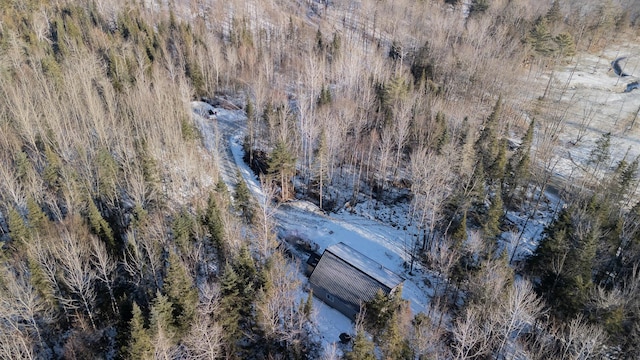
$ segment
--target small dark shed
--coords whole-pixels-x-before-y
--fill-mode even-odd
[[[315,296],[350,318],[354,320],[360,309],[360,304],[372,300],[379,289],[388,295],[400,288],[405,279],[342,242],[329,247],[325,250],[311,273],[309,280]]]

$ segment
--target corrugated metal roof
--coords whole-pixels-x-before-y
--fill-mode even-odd
[[[406,280],[385,267],[349,246],[341,242],[331,246],[329,246],[326,250],[346,262],[390,289],[394,288],[404,281]]]
[[[390,290],[372,278],[354,267],[346,263],[341,259],[329,252],[325,252],[313,272],[310,278],[310,283],[326,292],[332,296],[328,303],[348,315],[356,314],[360,309],[360,304],[367,302],[373,299],[378,289],[382,289],[386,294]],[[342,305],[351,310],[341,309]],[[319,295],[320,291],[315,292]]]

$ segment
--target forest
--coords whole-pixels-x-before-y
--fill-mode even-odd
[[[581,122],[554,96],[568,92],[566,84],[552,81],[555,70],[575,64],[580,54],[600,54],[614,46],[640,45],[640,7],[637,0],[227,0],[0,0],[0,359],[640,359],[640,217],[638,153],[615,156],[617,131],[605,130],[590,140],[579,134],[586,155],[569,178],[557,174],[564,121]],[[382,206],[406,204],[405,218],[412,232],[411,260],[439,276],[427,312],[413,314],[401,297],[376,296],[354,325],[353,342],[338,352],[322,350],[313,326],[314,299],[310,291],[301,300],[298,264],[283,251],[271,216],[258,204],[241,176],[234,185],[223,182],[220,157],[205,148],[190,106],[195,99],[243,111],[247,129],[243,141],[245,160],[263,181],[274,204],[302,198],[328,214],[373,198]],[[520,259],[504,245],[504,235],[521,231],[506,214],[517,213],[530,222],[542,212],[549,192],[559,199],[532,255]],[[628,93],[635,112],[617,114],[629,126],[624,135],[638,141],[639,91]]]

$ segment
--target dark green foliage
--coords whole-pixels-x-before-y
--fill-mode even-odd
[[[37,294],[43,299],[45,304],[51,309],[56,309],[58,305],[58,300],[55,295],[55,290],[52,284],[49,280],[44,272],[40,263],[30,257],[26,260],[30,275],[29,279]]]
[[[245,113],[247,118],[249,122],[253,121],[253,120],[256,116],[255,107],[252,101],[249,99],[246,104],[245,107]]]
[[[242,213],[242,214],[246,220],[250,220],[253,216],[253,212],[252,197],[249,189],[246,183],[239,172],[238,172],[236,176],[238,178],[238,182],[236,186],[235,202],[237,207]]]
[[[430,135],[429,136],[435,139],[435,150],[440,154],[445,146],[450,142],[450,135],[447,126],[445,115],[442,111],[437,111],[435,119],[435,125]]]
[[[484,126],[475,144],[477,162],[481,167],[488,181],[495,180],[491,176],[490,168],[494,163],[498,155],[499,150],[498,133],[498,129],[497,129],[502,111],[502,97],[500,96],[496,102],[491,113],[484,123]]]
[[[258,277],[258,272],[255,261],[251,255],[249,250],[246,246],[242,246],[240,251],[233,264],[233,268],[238,276],[238,287],[240,298],[242,314],[246,316],[249,315],[250,304],[255,297],[255,293],[257,288],[263,284],[256,284]]]
[[[58,86],[62,85],[63,76],[62,75],[62,71],[58,63],[55,58],[51,55],[47,55],[41,59],[41,63],[42,69],[45,75],[52,79],[54,83]]]
[[[399,312],[395,311],[389,320],[385,329],[380,336],[379,342],[385,359],[409,360],[413,359],[412,352],[408,340],[404,331],[400,326],[399,319]]]
[[[435,71],[429,43],[427,41],[423,46],[419,48],[417,52],[414,56],[414,59],[411,65],[410,71],[413,76],[414,80],[414,84],[418,85],[421,80],[433,80],[435,75],[434,71]]]
[[[588,298],[589,291],[592,287],[592,276],[599,230],[598,224],[594,224],[587,208],[580,209],[572,207],[563,210],[557,219],[545,231],[544,237],[535,252],[530,264],[531,268],[540,278],[538,288],[546,297],[558,315],[565,318],[570,318],[582,310]]]
[[[22,181],[26,181],[28,177],[33,171],[33,167],[30,162],[28,156],[25,152],[21,151],[16,153],[14,157],[14,161],[15,173],[17,178]]]
[[[342,40],[340,34],[334,31],[330,49],[331,51],[330,53],[332,57],[332,59],[336,59],[340,57],[341,56]]]
[[[316,33],[316,42],[315,40],[316,46],[316,51],[319,53],[321,53],[325,51],[325,45],[322,34],[320,29],[319,27]]]
[[[611,156],[610,152],[611,150],[611,133],[609,132],[601,135],[601,136],[595,143],[596,147],[591,151],[589,157],[588,164],[594,167],[594,173],[606,166]]]
[[[552,55],[556,50],[552,35],[548,27],[547,19],[543,18],[539,18],[537,22],[534,27],[529,34],[528,41],[532,48],[536,54],[544,57]]]
[[[92,232],[98,236],[99,236],[102,241],[104,241],[108,249],[112,251],[116,251],[117,249],[113,232],[109,224],[102,216],[100,212],[92,199],[87,199],[87,216]]]
[[[206,95],[206,86],[203,74],[201,69],[197,62],[192,60],[187,62],[185,66],[185,74],[190,80],[196,96],[202,96]]]
[[[530,154],[535,124],[535,120],[532,120],[526,132],[522,138],[521,143],[509,160],[506,167],[504,185],[503,189],[506,195],[505,198],[507,204],[512,205],[518,201],[516,201],[526,189],[530,175]]]
[[[508,144],[506,138],[502,138],[498,145],[498,150],[495,158],[492,163],[488,169],[487,174],[487,178],[491,180],[494,184],[502,182],[504,177],[507,164],[507,155],[506,155]]]
[[[491,203],[488,209],[485,220],[483,224],[483,229],[485,237],[489,242],[490,250],[494,245],[493,239],[501,233],[500,227],[502,218],[504,214],[504,209],[500,187],[498,187],[493,196],[491,200]]]
[[[395,311],[395,305],[390,297],[389,297],[379,288],[374,298],[365,305],[367,325],[376,331],[381,331],[387,324],[389,320],[393,315]]]
[[[470,15],[481,14],[485,12],[489,9],[490,4],[489,0],[472,0],[471,4],[469,8],[469,13]]]
[[[215,194],[211,193],[207,202],[207,207],[204,214],[203,222],[207,229],[213,245],[220,253],[224,253],[225,243],[224,235],[225,237],[224,225],[222,219],[221,214]]]
[[[362,330],[357,332],[356,336],[353,342],[353,346],[351,351],[345,354],[345,360],[376,360],[375,351],[375,347],[373,342],[367,338],[366,334]]]
[[[238,20],[236,17],[232,17],[230,33],[229,35],[231,44],[236,47],[253,47],[253,36],[249,28],[248,22],[244,17],[242,20]]]
[[[53,150],[50,146],[45,146],[45,154],[46,164],[43,171],[42,176],[43,179],[48,188],[53,192],[56,193],[60,190],[61,184],[62,161],[60,158]]]
[[[608,200],[614,205],[618,204],[623,206],[628,205],[629,201],[632,197],[639,180],[637,177],[640,160],[640,157],[637,157],[630,163],[624,160],[619,161],[611,177],[610,178],[611,180],[608,185],[609,190],[606,192]]]
[[[150,312],[151,316],[149,329],[154,336],[163,338],[168,340],[173,345],[177,340],[176,336],[177,332],[175,325],[175,320],[173,316],[173,304],[168,300],[167,296],[163,295],[158,291],[154,300],[153,300]]]
[[[393,60],[401,60],[403,56],[402,47],[401,43],[394,39],[389,50],[388,56]]]
[[[467,239],[468,235],[467,230],[467,211],[464,211],[462,217],[455,228],[451,234],[451,237],[453,241],[455,248],[460,249],[464,243]]]
[[[175,217],[171,225],[171,228],[173,235],[174,240],[179,247],[184,253],[188,253],[191,248],[194,235],[195,222],[194,218],[186,209],[182,209]]]
[[[29,242],[31,238],[31,234],[22,216],[18,210],[12,207],[7,210],[7,223],[9,230],[9,234],[11,239],[21,246]]]
[[[475,207],[480,209],[484,208],[487,195],[487,191],[485,178],[485,174],[481,164],[477,164],[473,169],[473,173],[470,186],[469,192],[471,204]],[[463,202],[469,200],[465,199],[461,199]]]
[[[151,337],[148,330],[144,327],[145,320],[140,308],[134,301],[132,311],[132,317],[129,323],[129,341],[127,351],[127,353],[131,359],[153,359],[153,347],[151,343]]]
[[[194,284],[191,276],[180,258],[173,252],[171,252],[168,259],[169,263],[166,276],[164,280],[163,290],[172,306],[172,310],[173,324],[177,332],[178,337],[184,336],[188,331],[196,314],[196,308],[198,301],[198,292]]]
[[[559,0],[554,0],[551,7],[550,7],[545,16],[546,20],[550,23],[549,24],[555,25],[559,23],[562,19],[562,14],[560,10],[560,7]]]
[[[225,341],[225,347],[227,355],[235,354],[236,343],[243,334],[240,327],[241,313],[241,301],[239,288],[240,284],[239,277],[231,265],[227,263],[224,269],[220,283],[220,310],[217,314],[217,320],[224,330],[223,337]]]
[[[371,330],[376,336],[378,336],[388,330],[392,320],[401,310],[403,300],[400,298],[401,290],[396,290],[395,294],[386,295],[380,288],[373,299],[365,304],[365,317],[367,328]]]
[[[27,200],[27,219],[29,226],[30,231],[34,233],[46,234],[50,226],[50,222],[46,214],[42,210],[36,201],[32,197],[28,197]]]
[[[200,136],[199,132],[191,120],[185,117],[180,121],[182,138],[186,141],[192,141],[197,140],[201,137]]]
[[[58,61],[62,59],[68,55],[68,48],[65,42],[65,28],[63,20],[60,16],[56,16],[53,20],[51,24],[51,33],[52,47]]]
[[[576,47],[574,39],[572,35],[567,32],[563,32],[554,37],[554,41],[557,46],[559,55],[562,57],[573,57],[576,53]]]
[[[302,307],[302,312],[309,321],[313,310],[313,291],[309,290],[307,298]]]
[[[328,105],[332,102],[332,98],[331,93],[328,87],[327,87],[323,84],[318,98],[317,103],[320,106]]]
[[[279,184],[281,187],[281,200],[288,200],[290,196],[291,178],[295,173],[296,160],[285,141],[279,141],[270,155],[268,163],[268,172],[277,180],[279,180]]]
[[[228,188],[226,184],[222,178],[219,178],[218,183],[217,181],[215,191],[222,196],[225,200],[225,201],[228,200],[229,192],[228,193]]]
[[[116,53],[113,49],[109,49],[105,55],[105,60],[107,64],[107,74],[111,81],[112,85],[116,92],[123,93],[134,82],[134,78],[130,74],[129,69],[130,61],[128,64],[128,59],[124,56]]]
[[[118,196],[117,190],[118,180],[118,175],[119,167],[112,154],[105,148],[101,148],[97,153],[94,160],[96,165],[97,188],[96,191],[101,198],[110,203],[114,203]]]

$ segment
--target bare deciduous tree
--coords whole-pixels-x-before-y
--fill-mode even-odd
[[[452,348],[453,355],[455,360],[471,359],[486,355],[490,350],[491,332],[491,323],[484,321],[481,314],[484,310],[480,308],[472,307],[468,307],[462,316],[455,320],[453,327],[452,333],[454,341]]]

